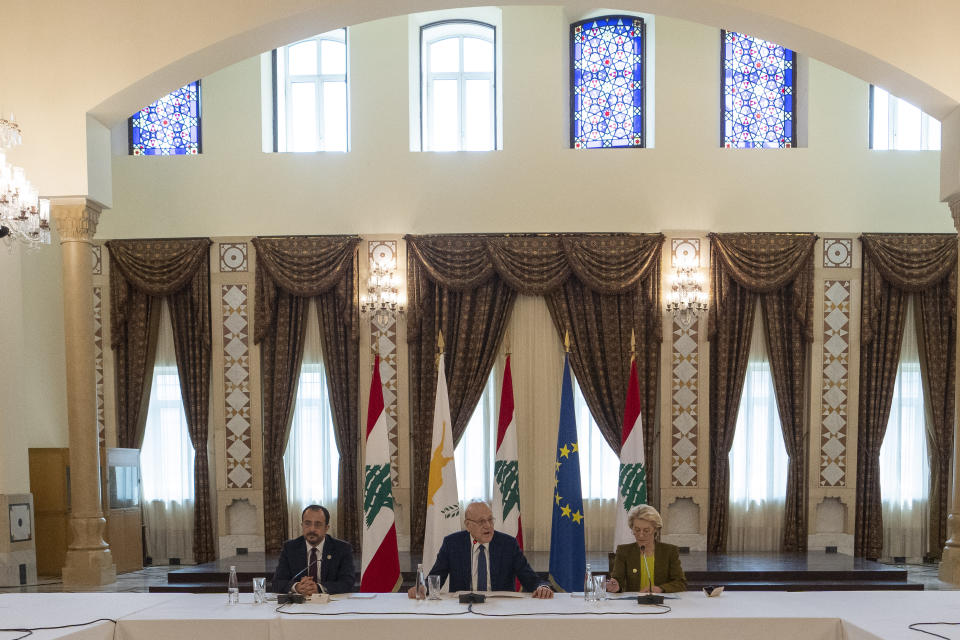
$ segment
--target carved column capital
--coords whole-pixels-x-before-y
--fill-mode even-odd
[[[960,194],[955,194],[947,200],[955,227],[960,233]]]
[[[102,207],[94,201],[84,198],[62,198],[51,201],[51,217],[62,242],[91,242],[95,234]]]

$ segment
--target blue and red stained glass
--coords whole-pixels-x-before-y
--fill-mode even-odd
[[[631,16],[607,16],[576,23],[571,26],[572,121],[571,125],[571,146],[576,149],[644,147],[644,20]]]
[[[795,55],[793,51],[773,43],[734,32],[722,31],[723,85],[723,146],[727,148],[791,148],[796,144],[795,109]]]
[[[129,120],[129,155],[195,155],[201,153],[200,81],[195,81],[176,91],[169,94],[131,116]]]

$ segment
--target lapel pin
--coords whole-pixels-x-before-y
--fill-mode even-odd
[[[330,560],[331,558],[332,560],[332,555],[327,554],[326,559]]]

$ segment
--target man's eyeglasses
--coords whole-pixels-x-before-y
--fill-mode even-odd
[[[489,517],[484,519],[471,519],[467,518],[466,521],[475,523],[481,525],[481,526],[486,525],[494,525],[494,517]]]

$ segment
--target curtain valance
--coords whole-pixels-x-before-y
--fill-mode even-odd
[[[300,236],[296,237],[256,237],[252,241],[257,253],[255,320],[254,342],[259,345],[274,322],[278,288],[298,297],[315,297],[331,289],[341,282],[347,272],[352,270],[357,247],[360,241],[360,236]]]
[[[149,296],[164,297],[179,292],[189,285],[191,298],[198,309],[206,308],[209,297],[209,277],[208,268],[209,248],[212,242],[209,238],[186,238],[182,239],[111,240],[105,242],[110,255],[111,326],[111,346],[115,348],[123,337],[129,303],[129,291],[131,287]],[[199,328],[201,335],[209,336],[209,314],[205,314],[197,320],[205,324]]]
[[[733,282],[751,292],[760,294],[774,292],[792,282],[795,303],[794,312],[800,322],[807,339],[811,339],[813,300],[812,292],[813,280],[813,262],[811,258],[818,236],[808,233],[710,233],[709,237],[711,241],[712,280],[711,293],[715,302],[710,306],[709,335],[713,336],[716,330],[717,315],[726,306]]]

